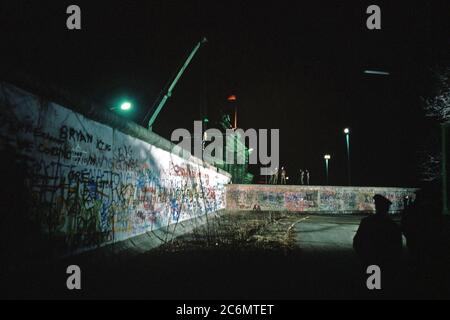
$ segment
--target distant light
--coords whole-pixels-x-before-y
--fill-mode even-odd
[[[349,128],[345,128],[344,131],[345,134],[349,134],[350,133],[350,129]]]
[[[209,120],[206,116],[203,120],[204,123],[208,123],[209,121]]]
[[[228,96],[227,100],[230,102],[233,102],[237,100],[236,96],[235,95],[232,95]]]
[[[324,155],[324,157],[325,160],[330,160],[331,158],[332,157],[328,154]]]
[[[390,75],[390,73],[385,71],[371,70],[364,70],[364,73],[367,74],[382,75]]]
[[[132,105],[132,104],[128,102],[124,102],[120,107],[121,110],[123,111],[127,111],[131,109]]]

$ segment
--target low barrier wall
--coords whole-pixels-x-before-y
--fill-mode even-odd
[[[408,196],[409,201],[414,201],[416,188],[363,187],[319,186],[264,185],[241,185],[231,184],[226,186],[226,210],[252,210],[257,203],[262,210],[305,212],[347,213],[374,212],[373,195],[380,194],[386,197],[393,203],[390,209],[392,213],[403,210],[405,203],[405,197]]]

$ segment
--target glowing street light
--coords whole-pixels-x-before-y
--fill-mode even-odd
[[[126,112],[131,110],[133,106],[131,102],[126,101],[121,104],[121,105],[117,107],[118,106],[114,107],[111,107],[110,110],[117,110],[124,111]]]
[[[351,172],[350,153],[350,142],[349,138],[350,134],[350,129],[345,127],[344,132],[346,138],[347,156],[347,168],[348,186],[352,185],[351,184]]]
[[[324,155],[324,156],[326,167],[326,182],[328,186],[329,182],[329,173],[328,175],[329,167],[329,160],[331,159],[331,155],[327,154]]]
[[[125,102],[121,104],[120,109],[123,111],[127,111],[131,109],[132,108],[132,104],[129,102]]]

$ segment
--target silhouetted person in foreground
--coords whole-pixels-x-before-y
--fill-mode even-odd
[[[365,264],[370,265],[374,264],[380,266],[384,266],[397,261],[400,257],[402,250],[402,235],[400,227],[396,223],[392,221],[388,214],[391,203],[388,199],[381,195],[376,194],[373,198],[375,202],[376,213],[363,219],[353,240],[353,246],[356,253]]]

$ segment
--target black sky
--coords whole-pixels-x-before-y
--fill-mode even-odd
[[[346,164],[345,141],[341,130],[346,126],[351,127],[352,171],[355,185],[418,185],[417,157],[422,131],[425,125],[420,107],[420,95],[427,93],[431,85],[427,69],[445,58],[449,43],[449,10],[445,1],[261,1],[127,1],[2,1],[1,6],[2,64],[10,70],[18,70],[31,74],[45,82],[52,82],[108,107],[126,95],[133,100],[137,110],[130,118],[139,123],[167,83],[178,69],[196,42],[204,35],[209,40],[189,67],[154,126],[155,131],[168,139],[175,128],[192,128],[193,122],[206,114],[214,127],[221,110],[229,108],[225,100],[229,93],[237,94],[239,107],[239,127],[244,128],[279,128],[281,137],[281,160],[291,177],[301,168],[308,168],[312,173],[312,183],[324,183],[323,153],[331,153],[330,179],[332,184],[345,184]],[[82,12],[82,31],[66,30],[66,7],[71,4],[80,5]],[[382,11],[382,30],[370,31],[366,28],[366,9],[369,4],[378,4]],[[389,70],[389,77],[363,75],[365,68]]]

